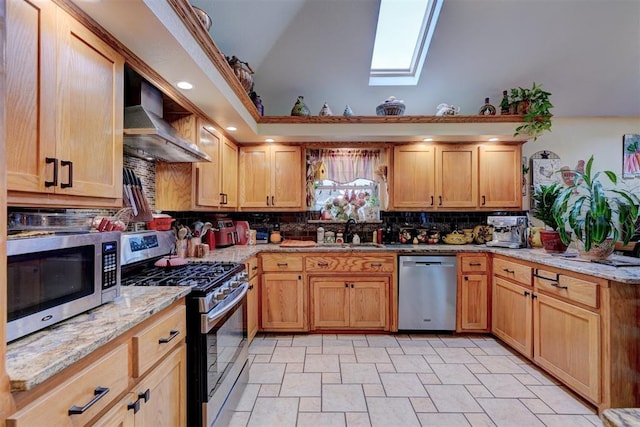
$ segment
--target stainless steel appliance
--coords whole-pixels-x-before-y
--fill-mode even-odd
[[[36,237],[8,237],[7,245],[7,341],[11,341],[84,312],[113,300],[120,295],[120,232],[106,232],[64,233],[60,232]]]
[[[123,247],[131,248],[130,240],[138,242],[136,253],[146,253],[140,257],[128,257],[138,261],[123,265],[123,285],[146,286],[188,286],[192,288],[187,300],[187,426],[227,425],[248,380],[248,333],[246,319],[246,295],[248,288],[247,276],[243,264],[215,262],[199,262],[171,268],[157,267],[153,265],[159,254],[167,254],[173,247],[173,242],[169,242],[151,232],[123,235]]]
[[[398,282],[399,286],[398,319],[398,327],[402,330],[454,331],[456,326],[457,261],[455,255],[446,255],[442,256],[399,256],[399,263]]]
[[[238,241],[236,229],[232,220],[228,219],[221,219],[217,221],[217,228],[214,232],[215,236],[216,247],[226,247],[235,245]]]
[[[527,246],[527,235],[526,231],[528,226],[528,220],[526,216],[487,216],[487,224],[493,227],[493,240],[486,242],[487,246],[503,247],[510,248],[522,248]]]

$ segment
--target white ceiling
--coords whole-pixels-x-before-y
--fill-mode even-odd
[[[289,115],[297,96],[302,94],[313,115],[317,114],[325,100],[337,116],[348,103],[357,115],[375,115],[375,106],[391,95],[405,101],[407,115],[433,115],[436,105],[443,102],[460,106],[462,114],[476,114],[487,95],[495,106],[499,104],[502,90],[518,86],[529,86],[535,81],[552,93],[555,116],[609,116],[640,117],[640,0],[445,0],[418,87],[369,87],[367,83],[379,0],[191,0],[192,4],[208,11],[214,23],[210,32],[217,45],[227,55],[236,55],[255,69],[255,89],[264,102],[266,115]]]

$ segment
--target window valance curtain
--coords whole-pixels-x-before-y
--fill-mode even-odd
[[[317,163],[324,167],[325,171],[323,179],[329,179],[341,183],[347,183],[359,178],[374,180],[376,175],[376,169],[381,163],[381,155],[380,150],[354,149],[321,149],[315,151],[315,159]]]

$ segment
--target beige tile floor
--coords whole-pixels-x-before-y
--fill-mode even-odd
[[[555,381],[491,337],[430,335],[268,335],[256,337],[250,347],[250,381],[230,425],[255,427],[320,426],[324,427],[355,426],[500,426],[526,427],[531,426],[589,427],[603,425],[593,409],[576,398]]]

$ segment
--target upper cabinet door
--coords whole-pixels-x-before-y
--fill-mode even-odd
[[[123,115],[123,72],[124,60],[118,53],[80,23],[60,10],[58,16],[59,50],[57,64],[58,99],[57,110],[57,156],[61,162],[60,178],[62,191],[73,195],[94,196],[116,198],[122,198],[122,168],[123,148],[122,137]],[[64,184],[72,184],[65,189]]]
[[[477,156],[478,150],[477,145],[453,145],[448,145],[438,146],[436,153],[436,178],[437,208],[475,208],[478,203],[478,178]]]
[[[269,201],[270,191],[270,151],[267,145],[251,147],[241,147],[239,164],[240,184],[239,188],[240,196],[240,205],[244,208],[261,208],[266,207]]]
[[[271,207],[287,207],[298,208],[302,207],[302,178],[303,174],[302,169],[302,152],[301,147],[293,146],[271,146],[271,198],[269,202]]]
[[[238,207],[238,147],[232,142],[225,138],[222,143],[221,148],[221,168],[221,191],[224,195],[224,207]]]
[[[479,208],[522,208],[522,202],[521,145],[481,145],[479,155]]]
[[[397,209],[408,208],[421,208],[426,209],[435,208],[437,204],[435,190],[435,147],[431,145],[414,144],[410,145],[403,145],[394,147],[392,195],[392,206]]]
[[[7,2],[6,55],[6,145],[7,189],[11,190],[33,192],[53,191],[54,187],[45,187],[45,181],[53,181],[54,164],[47,165],[46,157],[55,158],[56,48],[56,18],[57,8],[52,1],[36,1],[12,0]]]
[[[197,163],[197,182],[196,186],[197,196],[197,204],[203,206],[218,207],[221,203],[220,162],[219,152],[220,148],[220,139],[213,133],[207,129],[207,126],[201,126],[199,137],[199,148],[211,157],[211,162],[205,162]]]

